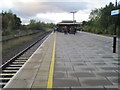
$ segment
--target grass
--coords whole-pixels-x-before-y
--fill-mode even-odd
[[[27,35],[33,34],[41,31],[39,30],[20,30],[16,31],[13,32],[12,30],[11,33],[7,34],[3,36],[2,37],[2,41],[8,40],[11,39],[18,37],[21,37]]]
[[[110,32],[107,34],[103,32],[102,34],[102,32],[98,34],[99,33],[97,32],[102,30],[98,30],[96,27],[93,32],[93,30],[90,30],[94,28],[90,27],[84,26],[86,27],[83,27],[85,31],[85,32],[94,33],[100,35],[106,36],[113,37],[112,33],[112,31],[110,35]],[[118,33],[117,38],[120,38],[120,35]],[[109,29],[109,31],[110,31],[110,30]]]
[[[37,34],[29,35],[17,38],[6,41],[2,43],[2,53],[5,53],[10,49],[16,46],[24,44],[26,42],[27,42],[31,41],[43,33],[39,33]]]

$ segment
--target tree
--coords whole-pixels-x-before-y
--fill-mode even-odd
[[[9,29],[11,29],[11,30],[16,30],[20,28],[21,25],[21,21],[20,18],[16,16],[17,15],[12,13],[12,11],[10,9],[9,12],[4,12],[2,11],[2,28],[3,28],[3,30],[6,30],[9,27]],[[9,25],[11,25],[10,27]],[[10,24],[11,23],[11,24]],[[10,28],[11,27],[11,28]]]
[[[88,31],[95,33],[105,34],[109,34],[113,35],[113,32],[115,25],[116,20],[118,20],[117,26],[118,28],[117,29],[117,33],[119,33],[120,31],[120,22],[119,24],[120,19],[120,15],[118,16],[111,16],[111,11],[115,9],[120,9],[120,5],[119,4],[117,8],[116,8],[113,3],[110,2],[108,6],[107,4],[105,7],[98,9],[96,9],[92,10],[89,16],[89,20],[90,19],[87,23],[87,26],[84,26],[85,30]]]

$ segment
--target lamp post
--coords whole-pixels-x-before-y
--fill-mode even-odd
[[[75,25],[75,19],[74,14],[78,12],[76,11],[74,11],[70,13],[73,13],[73,23],[74,27],[73,25],[74,34],[74,36],[76,32]]]
[[[73,23],[75,23],[75,19],[74,14],[78,12],[76,11],[71,12],[69,13],[73,13]]]
[[[116,53],[116,40],[117,36],[116,32],[117,26],[117,19],[115,17],[116,20],[114,32],[113,41],[113,53]],[[117,0],[115,2],[115,6],[117,9]]]

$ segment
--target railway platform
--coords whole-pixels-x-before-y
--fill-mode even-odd
[[[119,82],[118,84],[119,78],[119,74],[118,65],[119,67],[118,53],[112,53],[112,39],[109,37],[92,34],[84,32],[77,32],[76,35],[70,34],[66,35],[62,33],[57,32],[49,35],[49,36],[42,44],[34,53],[24,65],[17,73],[7,84],[4,88],[45,88],[43,89],[50,88],[57,88],[61,90],[63,89],[68,90],[118,90]]]

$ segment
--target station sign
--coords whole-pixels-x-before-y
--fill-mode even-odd
[[[112,10],[111,12],[111,15],[116,15],[120,14],[120,9],[116,10]]]

